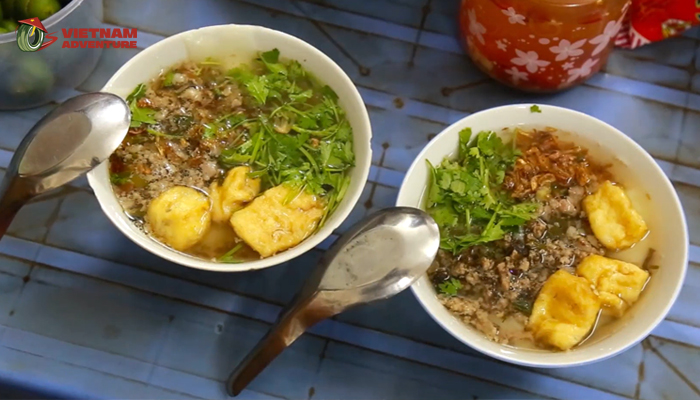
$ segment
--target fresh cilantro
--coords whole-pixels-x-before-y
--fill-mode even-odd
[[[238,113],[236,114],[223,116],[214,122],[203,124],[204,130],[202,137],[208,139],[219,137],[225,135],[246,123],[254,121],[254,119],[249,119],[242,113]]]
[[[345,196],[350,184],[349,170],[355,165],[355,158],[352,128],[343,109],[339,106],[337,93],[330,87],[322,84],[298,62],[285,60],[276,48],[260,54],[249,63],[224,71],[218,62],[209,59],[198,63],[189,70],[201,77],[202,88],[213,96],[212,104],[206,107],[208,112],[177,115],[171,112],[161,122],[154,119],[157,110],[138,106],[139,100],[146,96],[147,85],[140,85],[127,97],[132,113],[132,126],[144,128],[138,132],[138,137],[148,140],[155,138],[182,139],[199,145],[200,140],[215,140],[218,145],[224,146],[218,157],[219,166],[227,169],[243,165],[251,167],[249,176],[261,179],[262,190],[283,184],[293,187],[296,195],[302,190],[319,197],[325,204],[324,213],[318,226],[321,227]],[[224,88],[231,83],[240,88],[241,104],[232,106],[226,99]],[[174,74],[169,70],[163,74],[161,84],[155,91],[172,86]],[[235,254],[241,248],[234,248],[220,261],[236,262]]]
[[[204,130],[204,134],[203,132],[202,137],[208,139],[215,138],[217,135],[219,131],[219,125],[214,123],[210,123],[212,124],[203,124]]]
[[[237,244],[230,250],[220,257],[219,257],[218,261],[224,263],[239,263],[243,261],[235,257],[235,254],[243,248],[243,244],[244,243],[240,242]]]
[[[157,137],[160,137],[168,139],[178,139],[182,137],[183,136],[168,134],[149,128],[145,130],[150,134]]]
[[[530,112],[533,113],[541,113],[542,111],[538,105],[532,105],[530,108]]]
[[[428,162],[430,180],[427,192],[427,210],[439,225],[441,232],[441,247],[456,254],[469,247],[502,239],[509,230],[513,230],[534,218],[537,214],[539,207],[536,203],[515,203],[502,188],[506,171],[513,166],[520,152],[512,146],[505,144],[495,132],[484,131],[473,137],[471,129],[467,128],[459,133],[458,155],[456,160],[445,159],[440,165],[434,166]]]
[[[145,96],[146,91],[147,87],[143,84],[139,84],[132,92],[132,93],[127,96],[126,101],[130,103],[139,99]]]
[[[260,54],[260,59],[265,65],[270,72],[285,75],[287,74],[287,69],[284,64],[279,62],[279,57],[280,53],[278,49],[274,49]]]
[[[131,116],[131,120],[130,127],[139,127],[143,124],[154,124],[157,122],[153,117],[155,114],[155,110],[148,108],[137,107],[136,102],[130,103]]]
[[[338,104],[338,95],[328,86],[322,85],[297,62],[283,60],[276,49],[263,53],[250,65],[242,65],[228,71],[227,76],[244,88],[244,104],[248,104],[257,109],[253,117],[235,116],[226,121],[216,121],[217,126],[208,123],[204,131],[204,137],[219,137],[236,125],[242,138],[223,150],[218,161],[226,168],[242,165],[252,166],[254,175],[261,178],[265,188],[285,183],[307,191],[323,198],[327,204],[320,226],[342,200],[349,185],[348,170],[356,164],[353,146],[352,129],[343,111]]]
[[[451,296],[456,296],[458,291],[464,287],[461,282],[455,278],[451,278],[451,279],[442,283],[438,285],[440,292],[446,295]]]
[[[163,86],[168,87],[172,86],[173,85],[174,73],[173,71],[168,71],[164,77],[163,80]]]
[[[459,132],[459,150],[458,157],[461,159],[465,159],[468,155],[470,139],[471,139],[472,132],[471,128],[465,128]]]
[[[532,214],[538,210],[538,205],[534,203],[521,203],[514,205],[508,209],[503,210],[503,214],[509,215],[526,219],[532,215]]]
[[[330,99],[334,101],[338,101],[338,97],[334,90],[330,87],[330,86],[326,85],[321,88],[321,92],[325,97]]]
[[[245,83],[246,88],[251,95],[257,100],[260,105],[265,105],[267,98],[270,93],[270,90],[268,86],[268,81],[266,76],[256,76]]]
[[[131,112],[131,120],[130,127],[139,127],[143,124],[154,124],[157,122],[153,117],[156,111],[152,109],[139,107],[137,104],[138,100],[144,97],[146,92],[146,86],[143,84],[139,84],[126,99],[127,103],[129,103],[129,107]]]
[[[242,65],[232,69],[228,71],[228,75],[238,82],[245,84],[251,80],[255,78],[255,75],[248,65]]]
[[[126,171],[125,172],[115,173],[110,174],[110,179],[111,183],[117,186],[119,186],[129,182],[131,179],[131,173]]]
[[[278,49],[276,48],[269,51],[261,53],[260,55],[260,59],[266,64],[274,64],[279,62],[279,57],[280,53]]]
[[[290,94],[290,99],[294,102],[304,102],[309,99],[313,96],[313,91],[309,89],[310,90],[302,91],[304,92]]]
[[[232,115],[228,115],[220,119],[219,122],[223,122],[227,130],[228,129],[234,129],[246,122],[252,121],[252,119],[248,119],[245,114],[241,113]]]
[[[288,77],[291,79],[302,79],[307,78],[308,74],[298,61],[293,60],[288,63],[287,67],[288,73]]]

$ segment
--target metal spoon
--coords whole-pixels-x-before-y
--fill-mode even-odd
[[[425,273],[437,254],[440,241],[438,226],[428,214],[418,209],[405,207],[398,207],[380,211],[357,223],[328,250],[294,300],[282,313],[273,327],[231,374],[227,383],[227,392],[232,396],[239,394],[272,360],[309,328],[320,321],[340,313],[354,306],[391,297],[406,289]]]
[[[105,93],[89,93],[72,98],[64,102],[42,118],[27,134],[15,152],[0,186],[0,238],[4,235],[16,214],[28,201],[35,197],[65,184],[88,172],[104,161],[118,148],[128,131],[131,118],[129,107],[125,101],[116,95]]]

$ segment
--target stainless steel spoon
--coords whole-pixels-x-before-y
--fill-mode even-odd
[[[78,96],[65,101],[41,119],[28,133],[15,152],[0,186],[0,238],[4,235],[16,214],[28,201],[35,197],[65,184],[86,173],[104,161],[118,148],[128,131],[131,118],[129,107],[125,101],[116,95],[105,93],[91,93]]]
[[[392,297],[407,288],[426,272],[436,255],[440,241],[438,226],[428,214],[418,209],[405,207],[398,207],[383,210],[371,215],[358,223],[334,243],[324,256],[292,303],[283,311],[273,327],[231,374],[227,383],[227,392],[232,396],[239,394],[268,364],[303,333],[316,323],[340,313],[354,306]]]

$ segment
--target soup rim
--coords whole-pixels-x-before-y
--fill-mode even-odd
[[[516,104],[489,109],[470,115],[452,124],[435,137],[420,153],[411,165],[401,186],[396,204],[400,206],[410,206],[425,208],[420,203],[427,185],[425,159],[436,161],[438,152],[443,157],[453,155],[457,151],[458,131],[470,126],[475,134],[484,129],[494,130],[500,135],[502,130],[520,126],[550,126],[590,140],[597,135],[581,130],[561,128],[556,121],[575,120],[586,123],[615,138],[616,144],[623,147],[636,158],[627,164],[626,168],[643,165],[654,173],[653,180],[662,185],[651,193],[661,193],[673,199],[664,205],[671,208],[669,212],[681,225],[673,228],[674,232],[683,239],[676,243],[680,256],[669,273],[676,273],[671,278],[673,282],[672,289],[665,293],[665,303],[660,311],[653,315],[644,315],[644,324],[631,335],[622,338],[619,332],[637,321],[619,321],[620,327],[607,336],[595,342],[595,347],[576,347],[566,352],[521,348],[500,344],[492,341],[454,315],[437,300],[435,289],[426,274],[410,288],[423,308],[440,326],[460,341],[482,353],[503,361],[525,366],[545,368],[568,367],[588,364],[614,356],[640,342],[665,318],[680,292],[685,275],[688,257],[688,229],[679,199],[669,180],[650,155],[631,139],[612,126],[586,114],[560,107],[540,105],[541,113],[533,113],[529,110],[532,104]],[[612,154],[617,154],[608,143],[596,142],[602,149]],[[636,317],[649,311],[633,307],[627,312]],[[502,121],[511,119],[519,122],[509,124]],[[485,127],[472,125],[490,125]]]
[[[317,71],[312,71],[322,83],[331,86],[339,95],[339,104],[348,114],[347,118],[353,129],[353,145],[356,156],[356,166],[349,170],[350,185],[344,198],[323,226],[296,246],[263,259],[238,263],[222,263],[203,259],[173,249],[144,233],[127,216],[120,204],[109,179],[109,161],[105,161],[88,174],[88,181],[96,196],[102,210],[113,224],[127,237],[142,248],[160,257],[177,264],[198,269],[220,272],[238,272],[262,269],[283,263],[304,254],[328,238],[346,219],[361,196],[371,165],[371,128],[368,114],[358,90],[344,71],[330,58],[307,42],[288,34],[268,28],[252,25],[225,24],[194,29],[171,36],[147,48],[128,61],[111,77],[102,90],[124,96],[129,93],[114,93],[126,90],[120,80],[125,80],[130,74],[141,76],[136,67],[143,60],[157,60],[171,49],[194,40],[205,40],[204,38],[241,35],[252,39],[246,51],[253,52],[269,50],[261,48],[256,40],[271,40],[276,43],[269,48],[277,47],[284,56],[286,47],[306,54],[305,59],[297,59],[308,70],[310,65],[315,63],[317,69],[327,69],[330,80],[319,77]],[[167,65],[173,66],[182,61],[196,58],[188,53],[188,57]],[[143,76],[140,82],[150,81],[155,75]],[[212,57],[227,57],[227,53],[211,54]],[[349,107],[354,111],[356,117],[351,119]]]

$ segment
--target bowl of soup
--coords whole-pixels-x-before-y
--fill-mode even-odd
[[[539,367],[560,367],[582,365],[610,357],[640,342],[665,318],[681,288],[687,267],[688,239],[686,222],[677,194],[667,177],[649,154],[619,130],[586,114],[554,106],[516,105],[491,109],[468,116],[445,129],[428,144],[411,166],[399,192],[397,205],[419,207],[430,213],[441,228],[440,252],[424,277],[411,287],[416,297],[433,319],[460,341],[485,354],[515,364]]]
[[[269,267],[294,258],[318,245],[338,227],[356,204],[368,176],[371,160],[371,130],[367,111],[357,90],[343,70],[322,52],[294,36],[258,26],[222,25],[187,31],[168,38],[144,50],[124,65],[102,89],[124,97],[131,108],[131,125],[125,139],[109,159],[89,174],[88,179],[104,212],[120,231],[146,250],[181,265],[215,271],[243,271]]]

